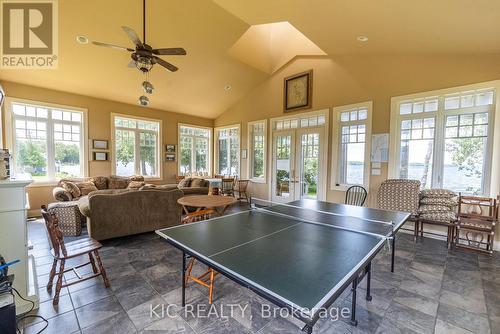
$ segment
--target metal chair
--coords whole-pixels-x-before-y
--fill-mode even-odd
[[[367,196],[367,192],[365,188],[361,186],[357,185],[353,185],[347,189],[345,199],[345,204],[357,206],[363,206]]]
[[[59,223],[57,218],[54,214],[47,211],[47,208],[44,204],[40,210],[45,221],[47,231],[52,248],[51,253],[53,257],[53,262],[47,285],[47,291],[51,293],[54,277],[57,275],[56,291],[53,300],[53,305],[58,305],[60,292],[62,288],[85,281],[98,276],[102,276],[106,288],[110,287],[108,279],[98,251],[102,246],[99,242],[91,238],[83,238],[75,241],[64,243],[63,235],[59,227]],[[65,269],[65,264],[67,260],[82,256],[83,255],[88,255],[90,261]],[[91,265],[93,273],[82,277],[76,270],[87,265]],[[73,271],[77,278],[72,281],[67,281],[63,285],[63,274],[69,271]],[[58,262],[60,271],[56,272]]]
[[[208,268],[204,273],[199,276],[195,276],[191,275],[192,270],[196,260],[195,258],[191,257],[189,260],[186,271],[185,279],[184,283],[186,287],[189,280],[208,288],[209,290],[209,304],[212,304],[213,298],[213,292],[215,280],[215,278],[220,274],[212,268]],[[182,224],[187,224],[201,221],[209,219],[216,216],[216,212],[211,209],[206,210],[202,210],[190,213],[182,220]]]

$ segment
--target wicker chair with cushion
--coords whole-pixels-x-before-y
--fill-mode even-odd
[[[417,180],[397,179],[388,179],[383,182],[378,190],[377,201],[378,207],[381,209],[408,212],[412,214],[408,220],[414,222],[414,230],[415,238],[418,234],[418,219],[419,197],[421,183]]]

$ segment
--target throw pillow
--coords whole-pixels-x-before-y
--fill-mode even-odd
[[[89,181],[85,182],[76,183],[76,185],[79,189],[81,193],[81,196],[85,196],[89,194],[90,192],[97,191],[98,189],[93,182]]]
[[[133,181],[144,181],[144,176],[139,175],[135,175],[128,178],[130,179],[128,180]]]
[[[107,189],[108,187],[108,178],[104,176],[96,176],[90,178],[90,181],[93,182],[97,189],[100,190]]]
[[[127,187],[127,189],[133,189],[138,190],[145,185],[145,182],[141,181],[130,181],[130,182]]]
[[[131,180],[129,179],[131,178],[126,177],[116,176],[114,175],[109,177],[108,185],[108,189],[126,189]]]
[[[205,179],[199,178],[193,178],[191,183],[190,186],[191,187],[204,187],[206,182]]]
[[[432,197],[447,198],[451,198],[457,196],[457,194],[450,190],[446,189],[425,189],[420,192],[420,197]]]
[[[430,197],[425,197],[420,200],[420,204],[431,205],[442,205],[447,206],[451,208],[457,206],[458,204],[457,200],[454,198],[450,198]]]
[[[61,181],[61,186],[68,192],[70,193],[73,198],[79,198],[81,195],[82,197],[81,192],[79,188],[74,182],[68,181],[63,181],[62,183]]]
[[[191,178],[185,178],[181,180],[178,185],[179,188],[186,188],[191,186],[191,183],[193,179]]]
[[[445,212],[449,212],[451,211],[450,207],[441,205],[420,205],[419,209],[419,213],[426,213]]]

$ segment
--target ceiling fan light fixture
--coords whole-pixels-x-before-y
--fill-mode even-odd
[[[144,81],[142,84],[143,89],[145,93],[149,94],[153,94],[154,90],[154,86],[148,81]]]
[[[147,57],[142,56],[138,56],[136,60],[135,61],[136,66],[140,71],[144,73],[148,73],[152,68],[153,67],[153,63],[151,59]]]
[[[148,97],[143,95],[139,97],[138,103],[142,106],[148,106],[150,102]]]

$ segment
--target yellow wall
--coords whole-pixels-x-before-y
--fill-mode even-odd
[[[298,57],[257,87],[249,94],[215,120],[216,126],[240,123],[242,131],[242,148],[247,148],[247,122],[285,115],[283,111],[283,78],[290,75],[310,69],[314,69],[313,82],[313,107],[309,111],[373,100],[372,133],[388,133],[390,129],[390,109],[391,97],[493,80],[500,78],[500,58],[495,54],[485,56],[347,56],[325,57]],[[382,176],[370,176],[370,191],[369,204],[373,206],[377,188],[387,176],[387,162],[382,167]],[[251,188],[255,196],[268,198],[268,184],[252,184]],[[344,194],[338,191],[328,190],[327,201],[342,201]],[[331,148],[331,125],[328,152],[328,169],[330,172],[332,163]],[[247,176],[247,161],[242,159],[242,175]],[[330,189],[330,173],[328,173],[328,189]],[[270,155],[270,148],[268,144],[268,158]],[[270,172],[268,171],[268,183]]]
[[[111,113],[117,113],[162,120],[163,127],[162,132],[163,139],[161,144],[177,144],[178,139],[177,135],[178,123],[185,123],[213,127],[213,120],[148,108],[84,96],[51,90],[4,81],[0,83],[4,88],[6,96],[83,108],[88,109],[88,139],[104,139],[109,141],[111,137]],[[28,189],[31,210],[29,215],[36,215],[41,205],[53,202],[52,191],[53,186],[32,186]],[[89,176],[111,174],[111,161],[103,162],[89,161]],[[177,163],[162,161],[163,169],[163,180],[159,181],[164,183],[175,182],[175,175],[177,171]]]

